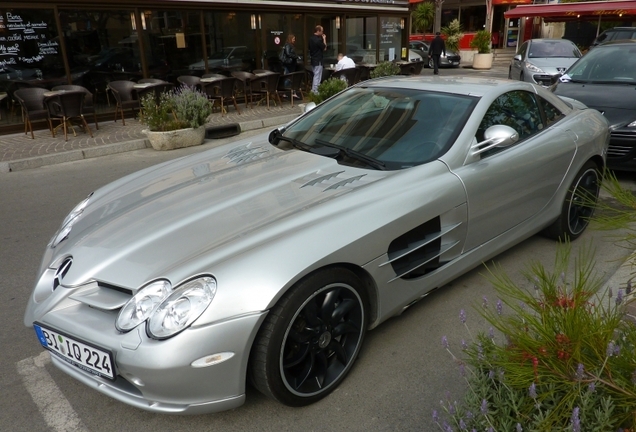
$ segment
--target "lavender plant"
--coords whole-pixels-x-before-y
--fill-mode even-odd
[[[468,384],[468,390],[459,402],[446,398],[439,409],[446,414],[446,420],[442,419],[438,410],[433,411],[433,422],[444,431],[568,431],[574,432],[632,430],[636,425],[636,325],[624,319],[624,293],[620,289],[614,297],[610,289],[606,294],[599,292],[603,282],[593,269],[593,254],[585,247],[574,260],[572,281],[566,278],[571,252],[569,244],[559,245],[553,271],[548,271],[539,263],[532,264],[524,274],[532,288],[519,287],[498,267],[489,268],[489,276],[499,297],[494,307],[485,298],[479,312],[493,328],[472,337],[463,309],[458,316],[471,338],[470,344],[462,341],[462,355],[456,355],[445,336],[442,343],[459,366],[460,372]]]
[[[141,99],[141,122],[147,125],[151,131],[168,131],[186,128],[196,128],[205,124],[209,115],[212,113],[212,104],[204,94],[198,90],[185,86],[180,87],[180,88],[161,94],[158,105],[153,95],[148,95]]]

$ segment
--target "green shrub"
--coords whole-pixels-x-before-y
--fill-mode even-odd
[[[464,35],[461,25],[457,19],[454,19],[446,26],[441,29],[441,33],[446,36],[445,45],[447,50],[452,51],[459,52],[460,50],[459,44]]]
[[[205,95],[199,91],[183,85],[181,88],[166,92],[161,95],[159,104],[156,104],[154,95],[150,94],[141,99],[141,122],[147,125],[151,131],[168,131],[186,128],[196,128],[205,124],[208,116],[212,113],[212,105]]]
[[[491,43],[492,45],[491,37],[491,33],[485,30],[480,30],[476,32],[476,33],[473,39],[471,40],[470,45],[471,48],[477,49],[479,54],[486,54],[491,52]]]
[[[370,72],[370,78],[376,78],[386,76],[391,76],[399,74],[401,70],[399,66],[395,63],[388,61],[379,64],[375,69]]]
[[[636,325],[624,319],[624,291],[599,293],[603,279],[593,271],[593,256],[585,248],[574,262],[574,276],[572,280],[565,279],[570,259],[569,245],[559,245],[554,271],[547,271],[541,264],[534,264],[525,273],[530,289],[520,287],[499,270],[489,273],[500,300],[490,305],[485,297],[480,313],[492,327],[488,333],[479,333],[470,344],[462,343],[465,359],[459,359],[451,352],[446,336],[441,341],[457,362],[469,386],[462,402],[442,401],[442,409],[450,418],[450,424],[442,420],[436,410],[432,419],[445,431],[477,430],[482,431],[596,431],[603,432],[635,427],[636,423]],[[465,311],[459,313],[461,323],[468,329]],[[502,337],[495,335],[496,329]]]
[[[308,99],[314,103],[318,104],[347,88],[347,82],[341,79],[337,78],[331,78],[321,83],[318,88],[318,93],[309,93]]]

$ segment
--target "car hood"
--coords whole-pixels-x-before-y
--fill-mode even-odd
[[[564,58],[559,57],[557,58],[529,58],[527,61],[540,68],[549,74],[553,74],[562,73],[579,59],[577,58]]]
[[[214,254],[210,261],[219,262],[266,241],[276,235],[293,229],[295,216],[303,211],[305,224],[310,210],[391,174],[387,172],[360,169],[338,165],[333,159],[296,150],[282,151],[263,140],[225,146],[149,169],[122,179],[97,191],[68,238],[57,247],[56,257],[73,255],[74,265],[65,278],[65,286],[78,285],[94,279],[133,288],[153,278],[160,277],[206,254]],[[318,221],[331,216],[323,210],[313,215]],[[205,269],[190,269],[197,272]]]
[[[620,127],[631,122],[636,120],[636,99],[634,93],[636,86],[632,85],[618,84],[597,84],[565,82],[559,82],[556,86],[553,91],[557,95],[569,97],[580,101],[589,107],[600,111],[609,120],[611,127]]]

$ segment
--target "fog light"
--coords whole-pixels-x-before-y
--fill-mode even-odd
[[[191,366],[195,368],[201,368],[210,366],[218,364],[223,362],[233,357],[235,353],[231,352],[223,352],[206,356],[192,362]]]

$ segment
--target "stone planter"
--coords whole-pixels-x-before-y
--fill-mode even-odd
[[[473,66],[472,64],[473,69],[491,69],[492,65],[493,58],[493,54],[489,53],[485,54],[475,53],[473,59]]]
[[[195,129],[191,128],[175,130],[173,131],[161,132],[146,130],[143,131],[147,136],[150,143],[155,150],[169,150],[199,145],[203,143],[205,136],[205,126],[200,127]]]

